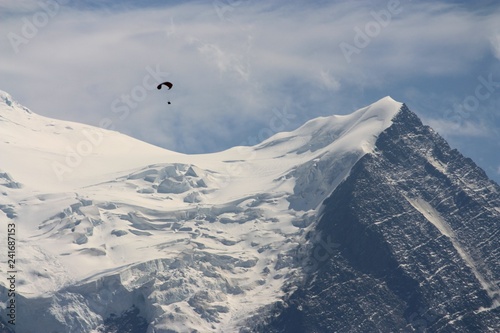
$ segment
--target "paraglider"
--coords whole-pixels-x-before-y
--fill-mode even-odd
[[[164,82],[160,84],[157,87],[158,91],[159,90],[163,87],[161,86],[164,85],[168,87],[169,89],[170,90],[173,86],[174,85],[170,82]]]
[[[164,85],[169,88],[167,89],[170,90],[173,86],[174,85],[170,82],[162,82],[164,83],[160,83],[157,87],[157,88],[159,91],[162,87]],[[168,103],[169,104],[171,104],[169,100]]]

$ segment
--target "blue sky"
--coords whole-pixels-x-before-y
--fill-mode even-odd
[[[408,106],[447,139],[450,144],[478,163],[490,177],[500,183],[500,8],[495,1],[315,1],[282,1],[266,2],[254,0],[152,1],[138,5],[135,1],[0,0],[0,88],[39,114],[98,126],[105,125],[140,139],[172,150],[189,153],[211,152],[242,144],[253,144],[266,138],[278,130],[292,130],[313,117],[349,113],[388,95]],[[169,91],[158,91],[153,86],[157,79],[171,80],[175,87]],[[280,124],[272,123],[277,114],[282,116]]]

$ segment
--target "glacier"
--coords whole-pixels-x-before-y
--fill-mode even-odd
[[[0,141],[2,192],[0,202],[2,223],[16,221],[18,238],[18,305],[17,332],[33,332],[42,327],[48,332],[100,332],[106,325],[106,320],[136,309],[148,325],[147,332],[231,332],[240,329],[247,318],[257,310],[282,299],[285,295],[284,285],[302,276],[299,265],[289,264],[287,254],[303,244],[322,202],[349,173],[351,167],[365,154],[372,151],[376,137],[391,124],[391,119],[403,105],[388,97],[346,116],[333,116],[313,119],[294,131],[277,134],[253,147],[242,146],[211,154],[187,155],[156,147],[116,132],[77,123],[46,118],[22,106],[7,93],[0,92]],[[2,281],[1,296],[5,296],[6,281]]]

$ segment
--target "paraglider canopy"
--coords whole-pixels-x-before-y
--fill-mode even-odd
[[[164,82],[160,84],[157,87],[158,90],[162,88],[162,84],[163,85],[167,86],[169,90],[173,87],[173,84],[170,82]]]
[[[174,85],[170,82],[162,82],[164,83],[160,83],[157,87],[157,88],[159,91],[162,87],[164,85],[168,87],[168,90],[170,90],[173,86]],[[169,104],[171,104],[169,100],[168,103]]]

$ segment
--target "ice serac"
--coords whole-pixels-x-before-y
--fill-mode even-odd
[[[272,309],[273,314],[250,331],[267,332],[393,332],[499,332],[500,326],[500,187],[488,179],[485,173],[470,160],[452,148],[432,129],[422,124],[415,114],[404,105],[391,124],[377,139],[374,151],[363,156],[351,170],[350,174],[324,203],[322,213],[314,231],[317,235],[309,260],[319,262],[288,300]],[[332,243],[338,246],[328,248],[323,245]]]

